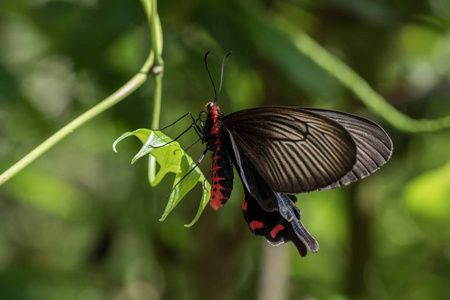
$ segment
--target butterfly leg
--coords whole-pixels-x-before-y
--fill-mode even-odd
[[[205,149],[197,162],[194,167],[193,167],[177,182],[173,187],[169,194],[169,196],[170,196],[178,185],[191,173],[194,169],[198,167],[203,160],[208,149]]]

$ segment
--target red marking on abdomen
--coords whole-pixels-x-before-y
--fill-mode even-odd
[[[248,206],[248,203],[244,200],[242,207],[243,210],[246,211]]]
[[[264,227],[263,223],[255,220],[249,223],[249,224],[252,230],[254,231],[255,229],[259,229]]]
[[[220,149],[220,144],[218,144],[213,158],[212,179],[211,191],[210,204],[213,209],[217,211],[218,209],[219,208],[223,206],[223,199],[224,197],[221,191],[222,187],[219,182],[220,181],[224,179],[224,178],[219,177],[217,172],[217,170],[223,167],[217,165],[217,160],[221,158],[218,156],[218,152]]]
[[[221,207],[223,206],[222,199],[224,199],[224,198],[222,194],[219,190],[215,190],[214,192],[214,187],[212,187],[210,201],[210,206],[216,211]]]
[[[220,138],[216,142],[217,147],[216,147],[214,156],[213,156],[212,179],[211,191],[210,204],[213,209],[217,211],[221,207],[225,204],[231,194],[233,175],[232,166],[229,161],[229,157],[224,157],[224,153],[221,149]],[[218,174],[220,169],[221,176]],[[229,172],[232,175],[228,175]]]
[[[271,238],[275,238],[279,231],[284,230],[285,227],[283,225],[279,224],[280,225],[277,225],[271,230],[270,235],[273,237]]]
[[[206,104],[206,110],[209,116],[212,120],[212,126],[208,134],[208,149],[214,151],[214,154],[212,158],[213,165],[212,170],[212,178],[211,191],[210,204],[213,209],[217,210],[225,204],[229,198],[233,187],[233,172],[232,163],[227,153],[221,146],[222,138],[221,134],[220,119],[222,115],[223,115],[215,104],[209,109],[208,109],[211,103]]]

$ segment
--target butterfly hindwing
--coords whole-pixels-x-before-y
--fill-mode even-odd
[[[248,224],[252,232],[256,235],[264,236],[269,243],[273,245],[279,245],[291,241],[295,244],[301,256],[305,256],[308,250],[313,253],[317,252],[320,247],[317,242],[311,235],[303,225],[300,218],[301,214],[299,210],[295,205],[291,197],[295,197],[290,195],[275,193],[282,208],[281,212],[277,210],[270,212],[266,211],[261,207],[256,199],[246,190],[244,202],[242,207],[243,209],[244,218]]]
[[[223,132],[223,144],[233,162],[239,174],[245,190],[249,192],[257,201],[262,208],[266,211],[270,211],[279,210],[278,201],[273,195],[274,193],[273,189],[267,184],[256,169],[254,164],[250,160],[241,148],[238,147],[234,139],[234,137],[227,132]]]
[[[305,256],[308,250],[314,253],[318,251],[319,247],[318,243],[307,230],[301,222],[301,213],[295,204],[296,198],[294,195],[290,195],[274,192],[257,171],[249,159],[243,151],[235,146],[233,136],[227,136],[230,138],[225,138],[223,144],[227,150],[240,176],[243,183],[245,194],[245,198],[242,206],[245,220],[254,234],[264,236],[268,242],[274,245],[279,245],[286,242],[291,241],[295,244],[301,256]]]

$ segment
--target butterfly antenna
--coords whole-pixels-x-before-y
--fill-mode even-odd
[[[213,87],[214,91],[214,102],[216,102],[218,94],[213,80],[209,69],[208,66],[207,61],[207,57],[211,51],[212,50],[208,50],[205,55],[204,57],[204,61],[207,72]]]
[[[228,57],[228,56],[232,54],[232,51],[230,51],[224,58],[222,63],[221,70],[221,74],[219,90],[217,96],[219,95],[222,87],[223,79],[224,68],[225,62]]]

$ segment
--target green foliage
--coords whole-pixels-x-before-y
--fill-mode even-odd
[[[132,164],[140,158],[144,156],[150,155],[156,159],[160,167],[154,179],[150,181],[150,186],[155,186],[160,183],[164,176],[168,173],[176,173],[175,178],[170,196],[166,207],[160,221],[163,221],[189,191],[194,188],[198,181],[202,184],[203,194],[197,214],[192,222],[184,226],[190,227],[196,223],[205,207],[208,203],[210,198],[210,185],[194,161],[183,150],[178,142],[174,141],[159,131],[154,131],[147,129],[138,129],[134,131],[125,133],[116,140],[113,145],[114,152],[116,149],[116,145],[124,139],[131,136],[135,136],[143,143],[142,147],[132,160]]]
[[[66,136],[41,152],[41,157],[0,187],[0,299],[39,299],[263,299],[266,287],[283,299],[449,299],[450,263],[448,167],[450,141],[448,129],[429,133],[446,125],[450,111],[450,29],[448,0],[379,1],[357,0],[314,1],[304,0],[278,1],[191,1],[185,0],[157,1],[164,38],[157,28],[151,1],[28,1],[4,0],[0,12],[0,167],[3,172],[64,125],[78,119],[75,127],[66,127]],[[250,233],[241,213],[242,186],[237,179],[230,201],[216,213],[206,207],[208,197],[196,188],[186,194],[190,186],[204,184],[196,169],[179,191],[183,204],[166,198],[177,179],[194,165],[179,149],[162,160],[154,178],[145,164],[128,164],[137,147],[132,139],[120,144],[120,155],[114,154],[109,145],[129,128],[160,127],[151,123],[169,124],[182,113],[200,111],[212,92],[202,61],[205,51],[212,49],[210,66],[215,79],[219,73],[220,60],[226,52],[233,50],[224,74],[224,83],[219,103],[225,113],[261,105],[296,105],[337,109],[369,117],[384,127],[394,140],[394,156],[379,172],[346,188],[298,196],[304,224],[320,243],[320,251],[301,260],[291,244],[267,250],[266,242]],[[76,118],[107,98],[126,102],[107,102],[101,113],[82,120]],[[153,62],[164,57],[164,79],[149,74]],[[189,132],[177,141],[184,148],[193,142]],[[196,225],[188,230],[181,225],[195,214]],[[165,132],[168,136],[179,136],[180,128],[174,125]],[[158,222],[162,212],[176,207],[164,223]],[[159,94],[162,99],[160,113],[151,100]],[[196,144],[189,152],[195,157],[205,149]],[[201,167],[208,172],[210,168],[207,157]],[[150,134],[144,130],[141,136],[145,143]],[[420,119],[440,122],[414,122]]]
[[[50,173],[46,174],[33,170],[27,171],[13,184],[5,188],[5,195],[12,195],[20,199],[25,202],[36,206],[40,209],[56,216],[71,219],[78,217],[84,212],[86,205],[83,200],[83,197],[78,190],[69,185],[53,174]],[[50,185],[52,189],[47,189]]]
[[[448,226],[448,222],[450,219],[450,166],[450,162],[448,162],[438,169],[423,173],[410,181],[404,190],[404,194],[403,199],[406,206],[411,212],[419,217],[424,219],[429,222],[437,221],[440,226]]]

